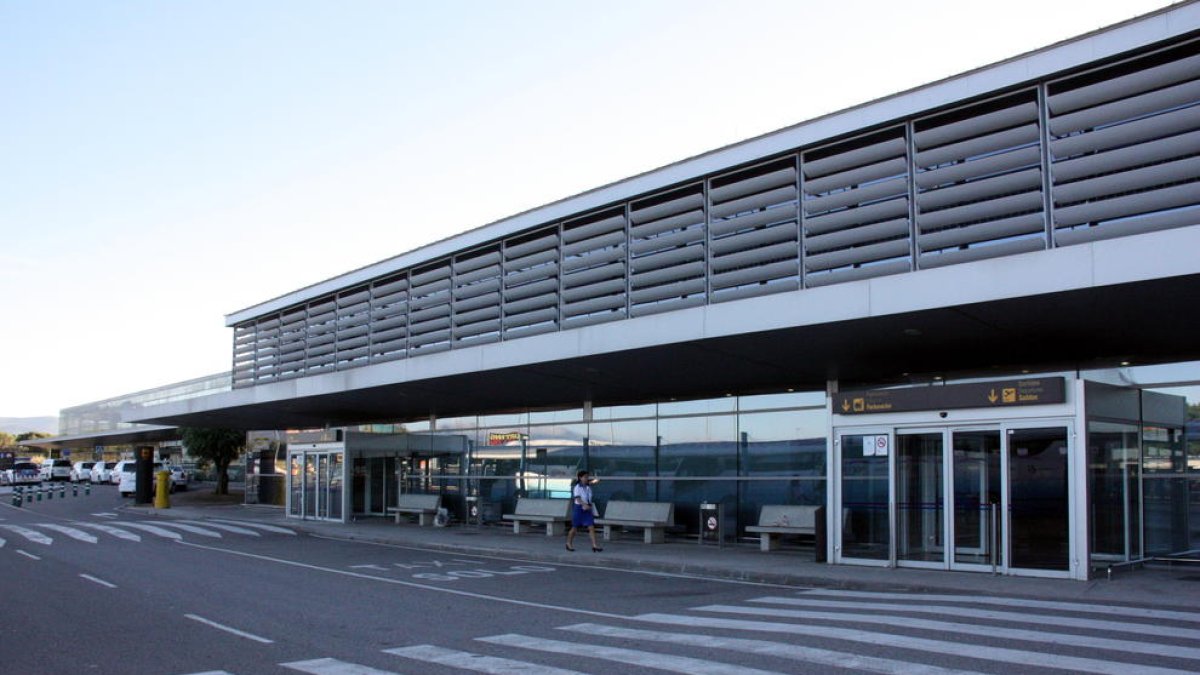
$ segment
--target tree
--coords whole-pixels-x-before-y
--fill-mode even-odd
[[[235,429],[180,427],[183,443],[188,453],[206,462],[212,462],[216,470],[217,476],[216,494],[228,494],[228,467],[244,450],[246,443],[246,435],[244,431]]]
[[[7,447],[15,445],[15,436],[11,433],[0,431],[0,447]]]
[[[51,434],[43,432],[29,431],[31,432],[25,432],[17,435],[15,440],[18,445],[25,441],[51,437]]]

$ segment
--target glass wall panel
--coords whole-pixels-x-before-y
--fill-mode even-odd
[[[657,404],[641,404],[637,405],[594,407],[592,413],[592,421],[627,419],[648,418],[654,418],[657,413]]]
[[[584,421],[583,409],[581,407],[563,409],[539,411],[531,411],[529,414],[529,422],[531,425],[538,424],[557,424],[579,422]]]
[[[1183,436],[1183,429],[1146,425],[1142,430],[1143,456],[1143,474],[1145,554],[1150,556],[1180,553],[1189,550],[1188,521],[1188,478],[1186,474],[1186,446]]]
[[[641,420],[592,422],[589,426],[589,470],[602,481],[593,490],[595,500],[602,508],[609,500],[660,501],[656,477],[657,423],[654,419]]]
[[[698,532],[698,507],[701,502],[723,503],[726,517],[736,522],[739,463],[736,416],[731,415],[660,419],[659,424],[660,449],[659,454],[659,473],[663,479],[660,486],[660,500],[675,502],[676,523],[683,525],[691,532]]]
[[[585,444],[587,440],[587,426],[582,424],[529,426],[528,456],[523,477],[527,496],[538,498],[571,498],[572,492],[571,484],[577,471],[585,466]]]
[[[763,505],[774,504],[824,505],[825,493],[827,440],[826,435],[827,416],[824,409],[810,409],[761,413],[741,414],[738,420],[742,451],[741,476],[750,479],[743,482],[740,497],[738,530],[758,523],[758,515]],[[759,480],[765,477],[787,478],[783,480]]]
[[[989,564],[1004,565],[1003,547],[998,545],[1002,486],[1001,461],[1001,439],[999,430],[957,430],[952,435],[954,538],[954,562],[966,564]]]
[[[1140,508],[1141,500],[1138,425],[1093,420],[1088,422],[1088,463],[1090,542],[1093,561],[1126,561],[1141,557],[1141,525]]]
[[[660,402],[658,406],[658,413],[659,417],[682,415],[698,415],[735,412],[737,405],[737,399],[731,396],[712,399],[704,399],[681,401]]]
[[[472,458],[471,474],[479,477],[479,496],[481,502],[503,513],[512,513],[519,490],[516,478],[523,471],[528,457],[527,428],[500,427],[480,430]]]
[[[875,453],[876,435],[844,435],[840,437],[842,485],[842,556],[849,558],[889,560],[890,535],[888,503],[889,499],[889,457]]]
[[[1010,509],[1009,519],[1011,566],[1024,569],[1068,570],[1069,562],[1069,522],[1067,429],[1060,427],[1009,430],[1008,438]]]
[[[945,518],[943,481],[944,461],[943,434],[939,432],[925,433],[898,434],[896,439],[897,507],[897,560],[943,562],[945,558],[944,523]]]
[[[815,407],[825,408],[825,391],[807,391],[805,392],[791,392],[738,397],[738,411],[745,411],[790,408]]]

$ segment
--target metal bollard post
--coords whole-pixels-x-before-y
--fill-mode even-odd
[[[43,498],[43,490],[40,484],[37,488],[37,502],[41,502]]]
[[[53,500],[54,496],[54,486],[50,485],[47,489],[47,501]]]
[[[78,494],[78,483],[72,483],[72,496],[77,498]]]
[[[24,498],[22,492],[22,488],[14,486],[12,489],[12,505],[15,507],[21,507]]]
[[[27,488],[24,490],[26,498],[26,503],[32,503],[33,499],[34,499],[33,490],[29,488]]]
[[[66,495],[66,484],[60,482],[59,487],[59,494],[60,498],[65,499]]]
[[[85,484],[85,496],[90,496],[90,491],[91,483],[89,480],[89,482]]]

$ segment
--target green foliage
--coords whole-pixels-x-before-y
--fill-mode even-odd
[[[1187,416],[1189,420],[1200,419],[1200,403],[1188,405]]]
[[[51,437],[52,435],[48,433],[31,431],[19,434],[16,437],[16,443],[19,444],[25,441]]]
[[[16,441],[16,437],[12,434],[7,432],[0,432],[0,447],[8,447],[14,445]]]
[[[246,445],[246,433],[242,430],[219,428],[180,427],[183,444],[190,455],[205,463],[210,462],[214,465],[217,475],[217,494],[228,494],[228,475],[227,470],[230,464],[239,457]]]

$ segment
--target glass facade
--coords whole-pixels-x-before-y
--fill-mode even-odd
[[[457,494],[460,498],[444,500],[457,518],[467,519],[467,495],[478,500],[485,520],[499,520],[499,514],[513,511],[518,497],[569,498],[574,473],[585,467],[600,479],[593,492],[601,513],[610,500],[674,502],[676,524],[691,532],[698,531],[700,502],[722,503],[730,533],[756,523],[763,504],[825,504],[826,493],[826,440],[828,421],[823,392],[789,393],[768,396],[732,397],[601,408],[584,408],[457,418],[403,425],[410,434],[460,438],[465,457],[442,457],[436,461],[446,466],[441,483],[409,487],[415,490]],[[362,459],[362,486],[368,494],[372,475],[390,472],[370,470],[368,459]],[[399,455],[421,461],[432,453],[412,446]],[[366,496],[355,496],[355,507],[373,513]]]

